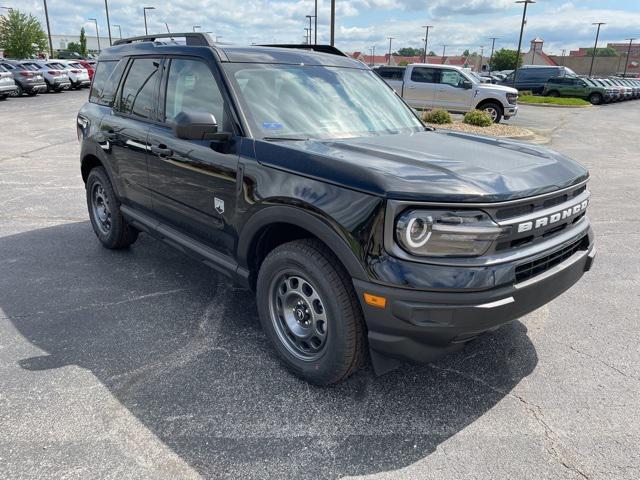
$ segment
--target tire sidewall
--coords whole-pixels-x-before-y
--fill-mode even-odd
[[[492,108],[496,110],[497,114],[495,121],[492,122],[495,123],[500,123],[503,117],[503,110],[502,106],[497,103],[493,102],[489,102],[482,105],[481,110],[484,111],[488,108]]]
[[[292,249],[287,251],[279,250],[265,260],[259,272],[257,286],[257,302],[260,320],[264,331],[284,363],[291,371],[313,383],[320,384],[327,384],[334,375],[336,370],[342,365],[342,360],[348,353],[346,326],[342,320],[343,309],[338,300],[339,295],[336,289],[345,288],[340,281],[338,285],[329,285],[322,266],[318,265],[316,260],[305,256],[299,251]],[[272,322],[270,311],[270,289],[273,282],[276,277],[288,270],[299,271],[317,290],[320,295],[327,314],[327,338],[324,350],[319,358],[309,361],[302,360],[292,355],[282,342],[279,337]]]
[[[101,243],[110,248],[114,247],[120,237],[124,225],[119,208],[119,203],[108,177],[102,166],[91,170],[88,176],[86,186],[86,197],[90,220],[95,234]],[[92,191],[96,183],[100,183],[109,199],[109,205],[111,212],[112,225],[108,234],[103,233],[97,225],[97,219],[94,218],[94,214],[92,206]]]
[[[594,105],[598,105],[602,103],[603,99],[602,95],[598,94],[599,93],[595,93],[591,95],[589,99],[590,103]],[[595,102],[594,99],[597,99]]]

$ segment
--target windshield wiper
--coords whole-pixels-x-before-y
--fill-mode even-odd
[[[297,137],[292,137],[278,136],[276,137],[263,137],[262,139],[266,141],[305,141],[309,140],[309,138]]]

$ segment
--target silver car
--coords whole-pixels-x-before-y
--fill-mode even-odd
[[[65,69],[69,77],[71,84],[71,88],[76,89],[85,87],[89,87],[91,83],[88,71],[80,64],[72,60],[56,60],[55,62],[51,62],[47,65],[57,68],[61,68]]]
[[[59,92],[71,88],[71,84],[65,69],[51,67],[49,64],[42,60],[27,60],[20,63],[22,65],[30,70],[40,72],[44,77],[47,87],[47,91],[52,92],[50,91]]]
[[[17,87],[13,78],[13,74],[1,65],[0,64],[0,100],[4,100],[10,95],[14,95],[17,91]]]

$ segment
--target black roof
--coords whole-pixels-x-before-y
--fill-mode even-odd
[[[220,45],[215,43],[209,35],[197,32],[190,33],[160,34],[129,38],[116,41],[113,47],[102,50],[99,60],[116,60],[124,56],[152,54],[196,54],[199,49],[208,49],[214,52],[220,62],[245,63],[304,64],[309,65],[337,66],[364,69],[369,68],[361,62],[350,58],[333,46],[323,45],[258,45],[242,47]]]

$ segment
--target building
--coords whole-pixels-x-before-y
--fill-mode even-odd
[[[423,56],[407,56],[391,55],[391,60],[388,54],[372,56],[358,51],[349,55],[353,58],[361,61],[370,66],[379,66],[383,65],[400,66],[415,63],[423,63]],[[477,68],[470,58],[462,56],[428,56],[426,60],[427,64],[441,64],[475,68]]]
[[[523,59],[523,65],[536,65],[551,66],[555,66],[558,64],[550,56],[543,51],[544,40],[539,37],[537,37],[530,41],[530,50],[522,55]]]
[[[59,50],[66,50],[69,43],[80,43],[80,36],[79,35],[51,35],[51,38],[54,51]],[[101,35],[99,40],[100,48],[98,46],[98,40],[96,36],[92,36],[86,35],[87,45],[87,51],[96,52],[100,49],[110,47],[109,38]],[[116,40],[120,37],[112,36],[112,41]]]
[[[623,43],[608,43],[605,47],[616,51],[617,55],[622,55],[626,57],[627,53],[629,50],[629,42]],[[590,56],[593,47],[582,47],[577,50],[570,51],[570,56],[575,56],[579,57],[584,56]],[[640,57],[640,43],[636,43],[631,45],[630,56],[633,57]]]

